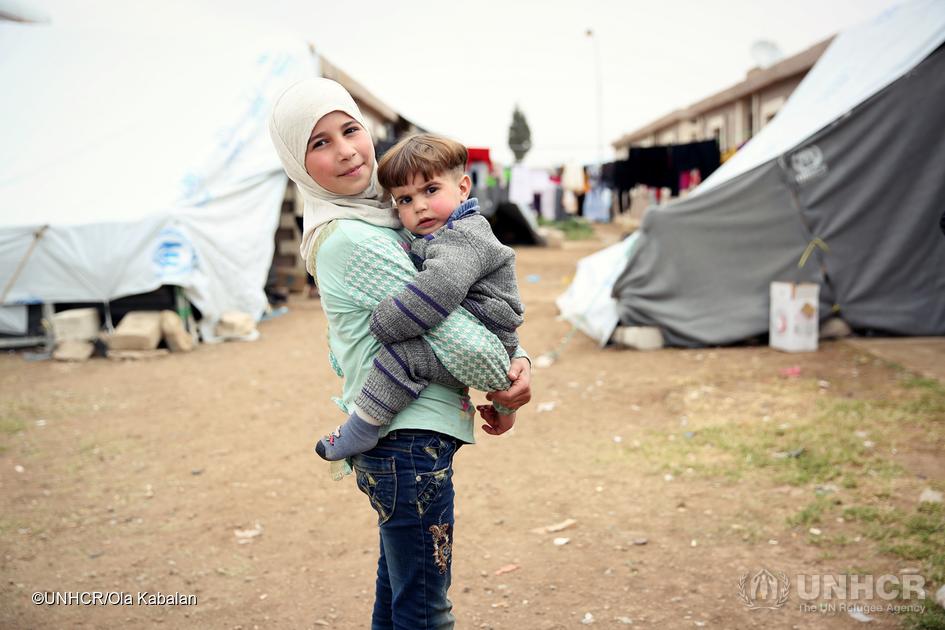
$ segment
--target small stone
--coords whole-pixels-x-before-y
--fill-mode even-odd
[[[632,545],[642,546],[647,544],[649,539],[645,538],[637,538],[632,541]]]
[[[594,617],[591,612],[586,612],[583,617],[581,621],[582,624],[586,625],[593,624],[595,621]]]
[[[809,533],[815,536],[819,536],[823,533],[822,532],[821,530],[817,528],[812,527],[809,529]]]
[[[854,606],[847,609],[848,615],[855,620],[864,623],[871,622],[875,620],[875,618],[868,615],[863,612],[859,607]]]
[[[558,537],[553,540],[553,544],[557,546],[563,546],[569,544],[570,540],[570,538],[564,537]]]
[[[919,502],[921,503],[925,502],[930,503],[943,503],[943,493],[938,491],[933,490],[930,488],[926,488],[921,494],[919,498]]]
[[[696,539],[692,539],[690,543],[691,548],[692,547],[696,547],[698,545],[698,541]]]
[[[21,465],[18,464],[14,466],[14,469],[16,473],[21,473],[25,472],[25,468]]]

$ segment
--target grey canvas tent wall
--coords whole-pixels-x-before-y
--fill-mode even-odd
[[[781,114],[789,117],[766,142],[759,134],[761,151],[748,152],[750,157],[767,154],[769,159],[735,165],[725,174],[725,165],[693,196],[646,214],[636,248],[613,288],[622,324],[660,326],[667,344],[690,347],[733,343],[768,332],[769,282],[777,280],[811,281],[821,285],[821,318],[837,311],[852,327],[905,335],[945,335],[945,240],[937,227],[945,202],[945,2],[915,2],[890,10],[860,29],[838,37],[823,58],[792,97],[802,100],[789,114],[790,100]],[[808,134],[803,131],[808,118],[850,97],[849,90],[879,88]],[[876,72],[899,72],[894,76],[868,76],[870,55],[902,55]],[[813,248],[805,267],[797,267],[805,251]],[[860,75],[850,72],[855,60],[863,70]],[[828,249],[810,246],[818,238]],[[900,47],[884,48],[884,38]],[[909,41],[907,51],[897,42]]]

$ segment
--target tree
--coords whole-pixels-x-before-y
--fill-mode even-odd
[[[509,147],[515,156],[516,162],[521,162],[531,147],[531,135],[529,127],[524,115],[516,104],[513,112],[512,121],[509,130]]]

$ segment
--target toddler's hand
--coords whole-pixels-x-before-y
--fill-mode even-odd
[[[499,414],[493,406],[489,405],[479,405],[477,408],[486,424],[481,425],[483,430],[492,435],[500,435],[512,428],[515,422],[516,414],[504,415]]]

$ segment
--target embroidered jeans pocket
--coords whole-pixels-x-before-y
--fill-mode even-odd
[[[417,488],[417,505],[418,513],[422,516],[430,506],[434,504],[439,497],[443,489],[451,479],[453,473],[452,466],[450,463],[447,467],[418,475]]]
[[[368,497],[371,504],[378,515],[378,525],[387,522],[393,514],[395,505],[397,488],[396,475],[393,469],[393,457],[389,461],[390,472],[380,472],[376,466],[362,467],[357,459],[365,457],[360,455],[354,462],[354,469],[358,488]]]

